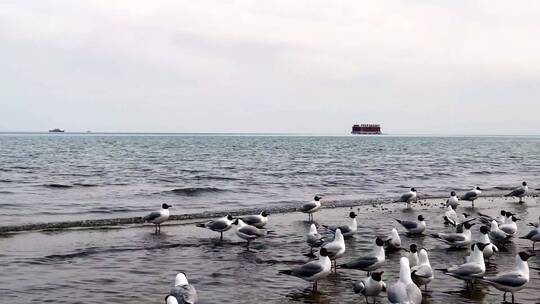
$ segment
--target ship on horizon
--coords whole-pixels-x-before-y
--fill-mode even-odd
[[[55,128],[50,130],[47,132],[54,133],[62,133],[66,131],[64,130],[59,128]]]
[[[378,135],[382,134],[381,124],[353,124],[351,134],[370,135]]]

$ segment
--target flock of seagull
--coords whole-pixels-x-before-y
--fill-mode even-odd
[[[419,215],[415,221],[395,220],[405,229],[407,234],[433,237],[453,248],[470,248],[471,252],[463,264],[449,266],[445,268],[433,268],[430,263],[427,249],[411,244],[408,249],[403,247],[397,229],[393,228],[387,237],[376,237],[371,252],[358,258],[339,264],[338,260],[344,255],[346,248],[344,238],[355,235],[358,226],[355,212],[350,212],[350,225],[334,226],[321,225],[335,234],[333,240],[328,242],[318,232],[312,216],[322,207],[321,196],[315,196],[313,200],[300,206],[298,210],[308,215],[308,220],[311,224],[305,239],[311,251],[308,255],[312,260],[303,265],[290,269],[280,270],[279,274],[294,276],[313,283],[313,291],[317,290],[317,282],[340,269],[353,269],[367,272],[367,277],[359,281],[353,283],[353,291],[364,296],[367,303],[385,291],[390,303],[420,304],[422,300],[421,285],[426,291],[428,284],[435,279],[435,271],[439,271],[449,276],[465,281],[468,289],[474,290],[474,283],[484,282],[503,292],[504,302],[509,292],[514,304],[514,293],[524,288],[529,281],[529,267],[527,261],[533,255],[535,243],[540,241],[540,222],[528,224],[534,228],[526,235],[521,237],[532,241],[532,252],[520,251],[515,258],[515,266],[513,270],[493,277],[485,277],[486,267],[485,263],[493,257],[506,242],[511,242],[518,231],[516,221],[521,220],[513,213],[501,209],[500,216],[494,217],[480,213],[476,219],[465,213],[459,214],[456,211],[461,201],[470,201],[474,208],[474,201],[481,196],[482,191],[481,187],[476,187],[459,197],[453,190],[447,201],[443,217],[446,225],[455,226],[455,232],[449,233],[424,234],[427,227],[423,216]],[[246,247],[249,251],[250,242],[271,233],[264,228],[268,222],[268,213],[263,211],[259,214],[235,218],[230,215],[203,223],[196,226],[220,233],[221,241],[225,232],[236,226],[235,232],[237,236],[246,241]],[[175,280],[174,287],[165,299],[166,304],[188,303],[193,304],[197,303],[197,291],[189,283],[185,273],[178,273]],[[378,271],[385,262],[387,252],[405,250],[400,260],[399,280],[388,286],[382,279],[383,271]],[[171,205],[163,204],[161,210],[153,212],[144,217],[145,221],[155,224],[155,233],[160,234],[160,225],[169,219]],[[412,188],[396,201],[406,203],[408,208],[418,200],[416,189]],[[527,182],[505,196],[518,197],[521,203],[528,190]],[[477,220],[480,225],[480,239],[473,241],[471,230]],[[313,253],[316,248],[320,251],[318,257]]]

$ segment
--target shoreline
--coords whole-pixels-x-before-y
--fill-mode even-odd
[[[35,223],[16,225],[0,226],[0,236],[7,236],[19,233],[42,231],[53,231],[64,230],[74,228],[100,228],[121,226],[146,225],[142,217],[127,217],[125,218],[92,219],[75,221],[48,222],[42,223]],[[257,207],[251,208],[243,208],[226,211],[213,211],[182,214],[172,214],[167,222],[162,226],[172,226],[171,222],[177,221],[200,220],[204,220],[221,217],[225,216],[229,214],[233,216],[242,216],[260,213],[263,208]],[[387,198],[381,198],[379,199],[329,201],[325,202],[321,209],[331,209],[352,207],[372,205],[372,207],[380,208],[384,205],[394,204],[393,199]],[[298,204],[288,204],[269,208],[264,208],[264,210],[271,214],[282,214],[298,212]],[[424,201],[444,200],[448,197],[438,196],[422,196],[416,204],[420,204]],[[500,194],[490,194],[481,196],[481,198],[494,199],[494,198],[509,199]],[[540,194],[534,190],[524,198],[537,198]],[[460,201],[462,207],[467,208],[468,202]]]

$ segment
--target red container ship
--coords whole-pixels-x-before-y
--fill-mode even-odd
[[[381,127],[379,124],[354,124],[352,128],[351,134],[382,134]]]

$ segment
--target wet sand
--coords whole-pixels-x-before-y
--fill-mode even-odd
[[[193,226],[201,219],[174,221],[162,226],[162,235],[155,236],[151,225],[126,225],[110,227],[25,232],[0,236],[0,267],[3,273],[0,283],[0,303],[141,303],[162,303],[172,284],[176,273],[182,271],[188,274],[190,281],[198,290],[201,303],[253,303],[261,301],[265,303],[365,303],[364,299],[352,292],[351,282],[365,276],[364,271],[342,270],[319,282],[319,293],[312,293],[310,283],[297,278],[277,274],[279,270],[297,266],[309,260],[302,255],[310,251],[303,240],[309,226],[305,213],[271,214],[267,227],[273,234],[252,244],[252,252],[247,252],[232,230],[226,233],[224,243],[219,242],[219,234]],[[429,199],[416,204],[412,210],[403,210],[404,204],[376,204],[359,206],[359,228],[356,236],[346,239],[347,252],[341,261],[346,261],[369,252],[374,237],[387,235],[392,227],[398,228],[404,246],[415,243],[428,249],[431,263],[435,269],[461,263],[468,250],[448,250],[444,244],[428,236],[408,237],[392,218],[413,219],[419,214],[423,214],[429,227],[426,233],[446,232],[453,230],[443,225],[443,199]],[[462,281],[438,273],[424,295],[425,303],[502,303],[502,292],[483,284],[478,284],[474,293],[468,292]],[[501,208],[516,213],[523,221],[518,222],[518,236],[526,235],[530,228],[525,223],[538,220],[540,206],[538,197],[528,197],[525,204],[518,204],[516,199],[482,198],[475,203],[476,209],[472,210],[469,203],[464,202],[458,211],[471,213],[480,212],[496,215]],[[531,250],[531,242],[514,238],[488,266],[486,276],[513,268],[514,255],[520,250]],[[349,224],[349,207],[326,208],[315,214],[317,224]],[[531,269],[531,280],[526,288],[516,294],[516,303],[539,303],[540,273]],[[388,283],[396,281],[400,252],[387,255],[383,278]],[[529,266],[540,267],[540,255],[529,259]],[[472,235],[477,238],[479,234],[477,224]],[[378,303],[387,303],[386,298],[379,298]],[[321,228],[320,232],[329,234]]]

